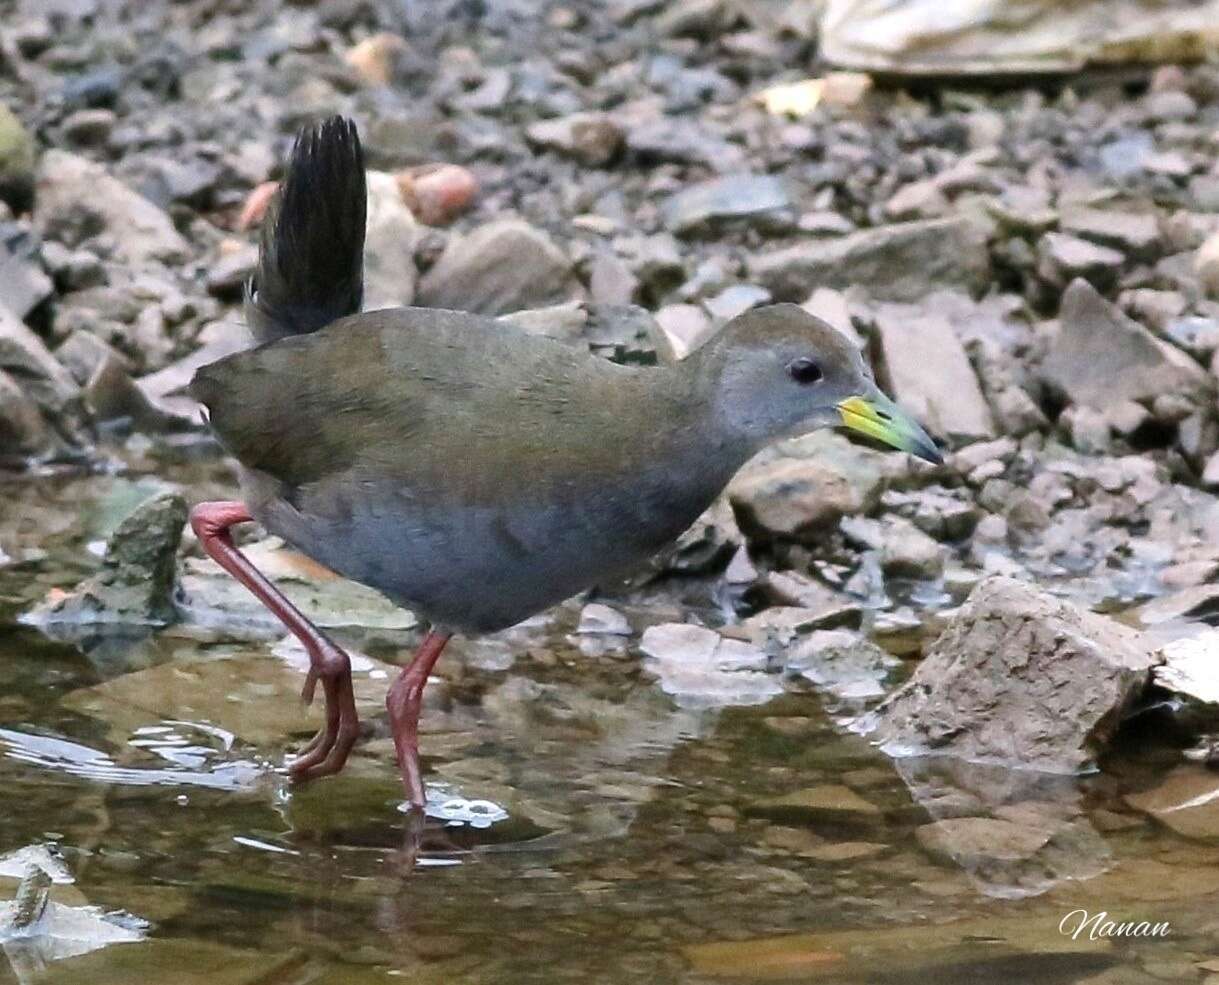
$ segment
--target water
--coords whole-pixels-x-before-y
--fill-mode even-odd
[[[317,724],[299,705],[300,670],[290,647],[172,629],[156,636],[55,641],[15,624],[15,614],[53,587],[70,585],[97,562],[89,550],[149,482],[137,473],[10,483],[1,508],[0,627],[0,899],[15,900],[27,865],[59,866],[32,938],[4,942],[0,982],[295,985],[412,982],[684,982],[787,980],[845,983],[1072,983],[1205,982],[1219,953],[1219,842],[1179,835],[1126,804],[1126,794],[1156,785],[1180,757],[1149,722],[1094,776],[1065,779],[916,761],[895,764],[838,725],[809,684],[789,680],[784,695],[751,707],[679,708],[641,669],[637,640],[593,642],[573,636],[575,605],[483,644],[456,640],[426,698],[421,752],[432,803],[421,831],[405,815],[380,699],[415,630],[347,639],[366,655],[357,663],[356,694],[366,732],[344,775],[299,788],[287,784],[281,764]],[[619,603],[636,627],[677,618],[702,589],[692,582],[680,589],[648,588]],[[1076,910],[1169,925],[1168,937],[1090,940],[1061,921]],[[223,470],[197,463],[172,474],[204,496],[225,482]],[[946,842],[925,826],[938,819],[956,834]]]

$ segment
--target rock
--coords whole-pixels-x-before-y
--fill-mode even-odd
[[[7,459],[14,455],[22,457],[43,453],[52,446],[53,440],[50,431],[37,406],[22,390],[12,376],[0,369],[0,462],[15,464]]]
[[[755,285],[743,284],[735,284],[726,288],[718,294],[705,300],[703,305],[718,323],[724,323],[753,308],[769,303],[771,299],[770,291]]]
[[[422,223],[433,226],[448,225],[471,206],[478,191],[478,183],[472,172],[461,166],[449,164],[437,164],[408,170],[395,175],[402,198],[416,218]]]
[[[558,119],[539,121],[530,125],[525,131],[526,138],[534,145],[554,150],[576,159],[582,164],[592,167],[603,167],[611,162],[621,149],[624,137],[621,127],[609,116],[599,113],[576,113]]]
[[[937,578],[944,570],[947,550],[908,520],[900,517],[887,517],[882,520],[873,520],[861,517],[844,517],[840,524],[844,534],[868,548],[879,551],[882,570],[890,576],[930,579]]]
[[[576,634],[603,634],[625,636],[632,636],[632,630],[629,622],[623,614],[609,606],[599,603],[589,603],[582,608]]]
[[[518,220],[505,219],[483,226],[467,236],[453,238],[434,265],[419,281],[417,302],[424,306],[464,310],[489,314],[501,314],[526,308],[542,307],[577,296],[578,291],[568,259],[545,234]]]
[[[1159,687],[1195,702],[1207,705],[1219,705],[1219,630],[1209,627],[1196,635],[1170,641],[1156,651],[1160,662],[1153,670],[1153,681]]]
[[[688,304],[672,304],[666,305],[656,312],[656,321],[664,335],[675,359],[682,359],[708,339],[713,333],[714,325],[701,307]]]
[[[935,286],[958,286],[975,293],[983,290],[989,281],[989,255],[984,231],[969,218],[944,218],[865,229],[836,239],[806,241],[793,246],[751,256],[748,262],[749,277],[770,289],[777,300],[801,301],[817,287],[846,288],[857,284],[879,300],[916,301]]]
[[[588,311],[583,302],[573,301],[545,308],[524,310],[501,316],[499,320],[516,326],[529,333],[562,341],[573,342],[581,338],[588,319]]]
[[[1108,289],[1114,285],[1125,260],[1120,252],[1067,234],[1050,232],[1045,234],[1038,242],[1037,253],[1037,273],[1045,281],[1054,287],[1061,287],[1075,278],[1081,278],[1101,289]]]
[[[17,215],[26,212],[32,205],[34,192],[36,153],[34,140],[26,130],[21,121],[4,103],[0,103],[0,203],[7,204]]]
[[[846,786],[835,784],[823,784],[793,791],[779,797],[757,801],[749,807],[748,814],[779,820],[812,823],[870,825],[879,823],[882,816],[881,809]]]
[[[137,430],[147,432],[185,429],[195,423],[196,418],[178,414],[158,405],[132,379],[123,361],[107,357],[94,370],[82,391],[85,403],[95,420],[102,422],[128,418]]]
[[[1143,793],[1127,795],[1124,799],[1128,805],[1148,814],[1183,837],[1207,841],[1219,841],[1219,774],[1196,766],[1180,766],[1168,774],[1153,788]]]
[[[600,250],[594,254],[589,266],[589,288],[591,299],[595,304],[620,306],[633,304],[639,289],[639,281],[623,261],[615,255],[604,250]]]
[[[723,638],[712,630],[689,624],[668,623],[650,627],[644,631],[639,648],[646,658],[645,669],[659,677],[661,688],[683,708],[702,708],[763,703],[782,692],[782,686],[774,676],[764,673],[769,661],[765,652],[745,642]]]
[[[83,582],[67,595],[44,602],[30,614],[31,621],[40,624],[92,625],[96,624],[163,625],[176,621],[177,615],[173,600],[175,560],[187,514],[186,502],[176,492],[161,492],[144,501],[121,522],[109,539],[100,571]]]
[[[1219,298],[1219,232],[1206,240],[1198,250],[1194,263],[1194,268],[1200,283],[1207,294],[1212,297]]]
[[[398,35],[383,32],[372,35],[355,45],[344,54],[343,59],[353,70],[364,85],[373,87],[386,86],[393,80],[395,67],[398,57],[408,50],[406,42]]]
[[[0,303],[19,319],[24,318],[40,304],[53,294],[53,282],[32,257],[22,256],[0,240]]]
[[[1060,228],[1065,232],[1107,247],[1119,250],[1132,258],[1145,260],[1152,259],[1160,252],[1162,241],[1156,216],[1149,213],[1136,213],[1077,207],[1064,210],[1060,219]]]
[[[818,630],[799,642],[788,660],[787,671],[798,673],[822,690],[851,705],[857,705],[884,696],[887,678],[901,662],[874,643],[842,630]]]
[[[80,147],[97,147],[106,145],[116,122],[116,115],[112,110],[103,108],[77,110],[64,119],[62,126],[64,135],[70,144]]]
[[[661,215],[666,227],[676,235],[715,234],[726,227],[743,226],[769,233],[780,233],[791,230],[795,226],[796,216],[792,199],[784,182],[773,175],[736,174],[727,175],[689,186],[671,196],[662,206]]]
[[[1000,818],[976,817],[961,817],[941,820],[922,825],[914,832],[920,845],[933,859],[958,864],[968,869],[978,868],[995,861],[1018,861],[1032,857],[1046,845],[1053,832],[1047,828],[1014,823]]]
[[[746,165],[746,157],[741,148],[727,141],[724,137],[704,123],[692,118],[664,116],[644,121],[625,119],[621,113],[617,116],[624,127],[627,149],[645,163],[654,161],[704,165],[722,174],[738,170]]]
[[[1110,303],[1085,281],[1077,280],[1070,284],[1063,298],[1059,330],[1042,365],[1043,375],[1073,402],[1104,411],[1124,401],[1148,401],[1168,392],[1202,402],[1213,393],[1214,383],[1205,371],[1185,354],[1157,338]]]
[[[242,298],[245,286],[257,266],[258,258],[258,247],[251,244],[245,244],[228,240],[221,243],[221,253],[208,267],[206,282],[208,293],[223,300],[236,301]]]
[[[66,412],[79,397],[79,389],[71,375],[54,357],[39,338],[0,303],[0,368],[12,377],[22,380],[24,390],[39,406],[54,416]]]
[[[130,375],[133,371],[133,365],[122,354],[95,335],[82,329],[74,329],[68,337],[54,352],[54,356],[69,372],[77,383],[84,386],[103,362],[111,360]]]
[[[414,215],[402,196],[397,178],[387,172],[369,171],[367,175],[368,204],[367,209],[367,226],[364,253],[364,311],[410,305],[414,299],[418,274],[415,262],[415,248],[421,231]]]
[[[992,577],[978,585],[906,684],[879,708],[875,738],[893,753],[933,752],[973,761],[992,761],[1048,772],[1073,772],[1089,767],[1116,729],[1125,709],[1147,684],[1153,660],[1132,628],[1083,610],[1007,577]]]
[[[101,165],[65,151],[50,149],[43,155],[37,183],[38,205],[35,217],[46,235],[76,245],[83,240],[103,231],[111,232],[114,242],[113,258],[141,265],[151,260],[178,262],[189,256],[189,247],[166,213],[112,176]]]
[[[806,454],[799,457],[785,455],[781,452],[756,458],[737,474],[729,485],[728,496],[743,531],[749,536],[818,540],[843,517],[867,512],[877,505],[887,477],[875,453],[854,446],[837,434],[822,432],[790,444]]]
[[[952,326],[933,306],[882,304],[871,313],[875,332],[875,361],[879,378],[895,400],[936,436],[953,441],[971,441],[995,436],[995,423],[964,348]]]

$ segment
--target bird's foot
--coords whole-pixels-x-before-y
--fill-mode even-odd
[[[325,696],[326,721],[322,728],[287,767],[292,779],[299,782],[334,774],[342,770],[360,733],[352,683],[350,660],[344,652],[328,640],[323,640],[316,653],[310,653],[310,666],[302,692],[302,700],[308,707],[312,702],[319,680]]]

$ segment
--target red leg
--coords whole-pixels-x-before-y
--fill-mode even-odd
[[[322,682],[326,701],[326,723],[288,768],[293,779],[306,780],[336,773],[342,769],[359,734],[359,726],[352,685],[350,660],[347,655],[297,609],[233,544],[230,527],[254,520],[243,503],[237,502],[208,502],[197,505],[190,513],[190,523],[204,549],[217,563],[253,593],[302,643],[309,657],[310,664],[302,694],[305,704],[311,704],[317,683]]]
[[[425,684],[435,664],[452,634],[434,629],[425,637],[412,661],[402,672],[387,693],[386,704],[391,723],[398,763],[410,808],[422,811],[427,801],[421,777],[418,756],[417,732],[421,701]]]

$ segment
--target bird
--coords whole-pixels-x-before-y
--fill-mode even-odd
[[[429,627],[416,653],[387,690],[386,705],[408,809],[424,811],[427,798],[419,767],[417,733],[423,687],[452,634],[492,634],[641,565],[682,533],[713,502],[744,463],[771,442],[838,425],[937,464],[943,460],[929,435],[878,388],[859,348],[843,334],[795,304],[774,304],[741,313],[685,358],[650,366],[616,364],[572,343],[536,336],[501,321],[462,311],[408,307],[361,312],[366,201],[365,171],[357,128],[348,118],[330,117],[302,128],[261,231],[258,262],[246,288],[245,311],[256,345],[198,369],[190,387],[220,444],[237,462],[242,499],[198,503],[189,518],[203,550],[246,587],[302,642],[310,661],[302,696],[310,704],[320,683],[325,695],[326,721],[286,770],[297,781],[341,771],[359,734],[348,655],[288,601],[233,543],[232,527],[254,521],[311,559],[413,611]]]

